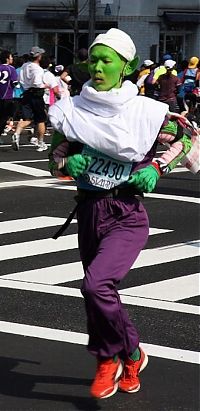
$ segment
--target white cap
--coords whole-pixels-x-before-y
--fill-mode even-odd
[[[155,63],[151,60],[144,60],[144,64],[143,62],[144,66],[148,67],[152,65],[153,64]]]
[[[99,34],[95,39],[91,45],[90,44],[89,51],[94,46],[98,44],[102,44],[109,47],[113,49],[128,61],[132,61],[134,58],[136,53],[136,49],[134,44],[130,36],[123,31],[115,28],[111,28],[105,33]]]
[[[33,46],[31,50],[30,49],[30,54],[34,57],[36,57],[40,55],[45,53],[45,50],[44,49],[37,46]]]
[[[164,62],[164,66],[167,68],[171,69],[176,65],[176,61],[172,60],[167,60]]]

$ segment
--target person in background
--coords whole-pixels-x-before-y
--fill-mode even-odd
[[[184,111],[185,109],[183,101],[184,97],[184,87],[182,81],[182,80],[184,73],[188,66],[188,60],[183,60],[180,65],[180,70],[178,71],[177,76],[181,81],[181,83],[179,87],[177,96],[177,100],[180,110],[180,112]]]
[[[90,79],[90,75],[88,71],[88,63],[87,61],[88,57],[88,53],[87,49],[83,48],[81,48],[78,52],[78,62],[70,65],[65,69],[64,70],[61,76],[60,76],[63,81],[66,81],[66,77],[69,76],[71,77],[70,86],[70,92],[71,96],[77,95],[80,94],[83,84],[89,80]]]
[[[157,85],[156,83],[152,84],[153,78],[155,71],[156,67],[157,67],[156,63],[152,65],[151,64],[150,72],[147,76],[144,81],[144,86],[145,96],[153,99],[158,100],[158,94],[159,96]]]
[[[187,93],[184,99],[184,106],[185,108],[183,112],[180,113],[185,116],[194,126],[198,131],[200,134],[200,111],[198,105],[198,96],[192,93]]]
[[[198,70],[197,66],[199,61],[200,60],[196,57],[191,57],[189,60],[188,67],[184,70],[182,79],[184,94],[185,95],[188,93],[192,93],[192,92],[196,85],[196,78]]]
[[[152,83],[153,84],[155,84],[158,79],[160,75],[165,74],[166,74],[166,70],[167,71],[164,62],[165,64],[165,61],[169,60],[173,60],[171,55],[169,54],[164,54],[162,60],[163,61],[162,64],[155,69],[153,78]],[[172,74],[176,76],[177,74],[177,72],[174,68],[172,71]]]
[[[44,91],[44,99],[47,112],[48,112],[49,105],[50,106],[58,99],[59,101],[60,97],[60,94],[58,86],[56,77],[49,69],[50,62],[50,58],[47,55],[43,54],[41,59],[40,61],[40,65],[44,70],[43,81],[46,86],[47,86]]]
[[[40,64],[42,56],[45,52],[45,50],[37,46],[33,46],[30,52],[30,61],[24,63],[21,68],[19,77],[20,83],[24,89],[22,101],[22,117],[23,119],[18,122],[16,130],[12,137],[12,145],[14,150],[17,151],[19,150],[20,135],[23,129],[30,125],[33,121],[37,125],[38,141],[38,146],[37,151],[40,152],[44,151],[48,149],[47,145],[44,142],[44,135],[46,127],[45,122],[47,118],[45,108],[44,97],[43,99],[45,87],[49,87],[44,84],[44,71]]]
[[[17,85],[14,89],[13,91],[14,107],[14,112],[13,119],[14,121],[18,121],[22,118],[22,114],[21,101],[23,94],[24,90],[22,86],[19,81]],[[20,57],[16,57],[14,63],[18,77],[18,81],[19,80],[21,68],[24,62],[22,55],[21,57],[19,56]]]
[[[166,73],[159,76],[157,82],[159,90],[159,98],[158,96],[159,101],[160,101],[169,105],[169,110],[172,112],[179,113],[180,111],[177,101],[177,97],[178,89],[181,83],[180,79],[172,73],[176,64],[176,62],[172,60],[166,60],[164,64],[166,71]]]
[[[4,130],[8,120],[13,119],[14,110],[13,93],[14,88],[18,85],[18,78],[16,70],[13,66],[13,56],[9,50],[3,50],[0,55],[0,136]],[[0,144],[3,144],[3,139],[0,138]]]
[[[200,88],[200,58],[199,61],[197,65],[197,70],[198,68],[196,75],[196,87]]]
[[[64,66],[62,65],[56,65],[55,68],[55,73],[57,82],[60,95],[60,98],[62,98],[70,95],[70,85],[69,85],[71,80],[72,80],[70,76],[68,75],[66,75],[65,80],[65,82],[61,77],[64,71]]]
[[[155,63],[151,60],[144,60],[144,62],[139,73],[138,78],[136,84],[139,90],[139,94],[141,95],[145,95],[145,91],[144,82],[147,76],[150,74],[151,68],[154,64]]]

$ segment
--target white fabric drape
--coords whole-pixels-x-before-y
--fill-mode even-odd
[[[121,88],[97,92],[91,85],[91,81],[84,84],[81,95],[73,97],[67,97],[55,103],[49,110],[49,116],[52,126],[57,130],[65,135],[68,141],[77,141],[90,146],[114,158],[124,161],[133,161],[137,162],[141,161],[150,149],[155,141],[168,109],[168,105],[142,96],[137,95],[138,91],[136,86],[129,81],[125,81]]]

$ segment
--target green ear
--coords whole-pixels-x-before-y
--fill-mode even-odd
[[[124,76],[128,76],[132,74],[136,69],[138,65],[140,60],[139,56],[135,55],[137,56],[131,61],[127,63],[124,69]]]

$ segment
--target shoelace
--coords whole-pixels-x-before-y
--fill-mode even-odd
[[[110,365],[112,364],[99,363],[98,365],[97,372],[98,379],[99,377],[101,380],[102,383],[103,381],[108,379],[108,372],[110,369]],[[113,371],[113,376],[114,374],[114,369]]]
[[[131,365],[125,364],[124,369],[124,370],[122,378],[124,380],[130,380],[128,379],[136,380],[138,375],[138,370],[136,361],[135,363],[134,361],[133,365]]]

